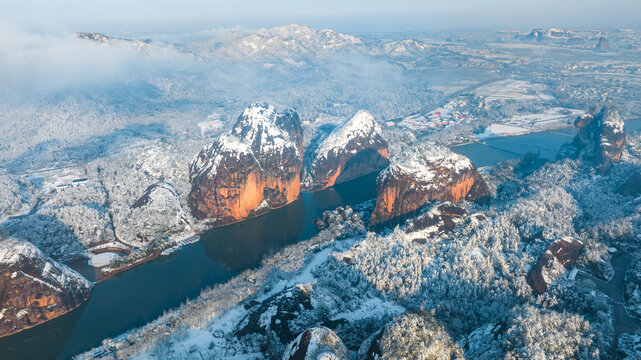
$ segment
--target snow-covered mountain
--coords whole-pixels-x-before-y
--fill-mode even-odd
[[[219,58],[240,59],[299,59],[305,57],[314,57],[325,56],[337,53],[346,53],[363,49],[364,45],[362,40],[354,36],[333,31],[328,29],[316,30],[306,26],[292,24],[268,29],[260,29],[248,34],[244,32],[236,32],[220,37],[192,44],[188,47],[196,54],[210,58],[215,57]]]
[[[64,265],[57,262],[48,257],[31,243],[10,238],[0,240],[0,287],[2,295],[0,299],[0,336],[7,335],[39,324],[68,312],[75,308],[87,299],[91,292],[92,284],[79,274]]]
[[[306,172],[304,184],[307,190],[320,190],[338,183],[354,179],[385,168],[388,163],[388,146],[380,127],[369,112],[365,110],[361,110],[348,120],[332,131],[318,146],[313,153],[311,163]]]
[[[371,224],[384,222],[422,207],[428,200],[454,201],[471,200],[487,196],[488,192],[487,186],[475,167],[469,159],[462,155],[453,152],[444,146],[429,142],[417,144],[406,149],[392,158],[388,167],[382,171],[377,180],[377,192],[376,207],[372,215]]]
[[[272,106],[265,104],[254,104],[247,108],[239,118],[230,133],[221,136],[209,146],[201,150],[190,165],[190,175],[192,189],[188,199],[194,215],[200,219],[211,218],[217,219],[216,224],[224,224],[259,214],[270,209],[284,205],[297,199],[300,189],[300,173],[302,166],[302,130],[297,113],[290,108],[280,113]]]

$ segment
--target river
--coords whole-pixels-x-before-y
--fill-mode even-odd
[[[203,289],[226,281],[244,270],[258,266],[264,256],[275,252],[287,245],[310,238],[318,232],[311,221],[324,211],[345,205],[354,205],[374,198],[376,173],[315,193],[302,193],[299,199],[288,205],[272,211],[262,216],[211,230],[201,235],[200,241],[186,246],[170,255],[154,259],[95,284],[91,297],[85,304],[67,314],[25,331],[0,339],[0,359],[5,360],[22,360],[65,359],[96,346],[105,338],[113,337],[133,328],[141,326],[159,317],[162,313],[198,296]],[[91,279],[94,275],[82,264],[76,264],[75,268]]]
[[[316,193],[302,193],[297,201],[256,218],[214,229],[201,235],[200,241],[186,246],[168,256],[157,258],[97,283],[89,300],[79,308],[65,315],[14,335],[0,339],[0,353],[3,360],[20,360],[65,359],[96,346],[105,338],[113,337],[133,328],[141,326],[159,317],[162,313],[198,296],[203,289],[226,281],[244,270],[258,266],[264,256],[275,252],[287,245],[312,237],[317,232],[311,220],[321,215],[323,211],[345,205],[354,205],[375,197],[375,173]],[[473,143],[454,147],[455,151],[467,156],[479,167],[492,165],[505,160],[519,158],[526,152],[535,152],[552,161],[562,145],[570,141],[574,135],[574,129],[561,129],[518,136],[489,139],[481,143]],[[92,280],[94,275],[86,265],[78,263],[72,266]],[[633,128],[641,128],[641,121],[635,121]]]

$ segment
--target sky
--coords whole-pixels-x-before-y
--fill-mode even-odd
[[[112,34],[132,32],[177,31],[191,31],[239,26],[247,28],[268,27],[296,23],[318,28],[331,28],[339,31],[360,32],[508,29],[524,30],[534,27],[560,26],[564,27],[641,28],[641,0],[438,0],[270,0],[183,0],[179,1],[157,0],[0,0],[0,20],[7,21],[26,29],[48,31],[100,31]]]

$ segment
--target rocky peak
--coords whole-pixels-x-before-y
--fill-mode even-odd
[[[446,147],[429,142],[417,144],[406,149],[392,158],[388,167],[382,171],[377,180],[377,193],[376,206],[372,214],[370,224],[382,223],[399,216],[416,210],[423,206],[427,201],[436,200],[458,202],[464,200],[475,200],[488,195],[488,187],[470,160],[464,156],[453,152]]]
[[[100,43],[106,43],[110,42],[112,38],[108,36],[98,33],[94,33],[80,32],[75,34],[76,37],[81,39],[86,40],[94,41]]]
[[[622,153],[625,140],[625,136],[624,123],[617,108],[610,105],[605,105],[597,114],[585,114],[580,116],[575,122],[577,134],[573,142],[569,148],[564,149],[564,155],[568,155],[574,157],[580,157],[586,160],[594,162],[597,168],[598,173],[602,174],[608,171],[613,163],[619,161]]]
[[[240,116],[229,134],[222,135],[213,143],[199,152],[190,165],[190,177],[192,188],[189,198],[189,204],[198,219],[214,218],[218,224],[224,224],[240,220],[286,204],[297,199],[300,188],[300,172],[302,165],[302,130],[297,112],[290,109],[280,113],[267,104],[254,104],[247,108]]]
[[[13,239],[0,240],[0,336],[4,336],[39,324],[68,312],[77,307],[90,296],[92,285],[84,277],[67,267],[49,258],[37,248],[30,243]]]
[[[365,110],[360,110],[351,118],[332,131],[319,145],[313,153],[311,163],[307,171],[304,187],[309,190],[318,190],[326,188],[338,183],[354,179],[385,168],[388,164],[388,146],[380,127],[371,114]]]
[[[293,109],[287,109],[281,113],[277,113],[272,105],[264,104],[253,104],[245,110],[238,119],[232,130],[231,134],[236,136],[244,143],[249,145],[254,153],[259,154],[264,154],[269,152],[280,151],[289,142],[294,142],[297,146],[299,153],[302,153],[302,129],[298,115]]]
[[[596,43],[595,49],[598,50],[604,51],[609,49],[609,45],[607,39],[603,37],[600,37],[597,44]]]

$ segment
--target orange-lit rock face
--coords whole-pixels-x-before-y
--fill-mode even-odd
[[[260,214],[272,208],[282,206],[297,199],[300,191],[300,173],[302,166],[302,159],[300,150],[302,146],[302,133],[297,115],[290,111],[280,114],[275,112],[273,108],[261,105],[254,105],[245,111],[230,134],[222,136],[211,146],[202,150],[192,163],[190,169],[192,188],[189,198],[189,204],[198,219],[216,218],[215,225],[223,225]]]
[[[318,146],[312,155],[311,162],[306,168],[305,190],[312,191],[321,190],[339,183],[355,179],[383,169],[388,165],[388,144],[382,135],[382,131],[369,112],[359,111],[355,116],[337,128],[324,140]]]
[[[448,151],[444,157],[434,158],[434,163],[425,162],[421,163],[422,158],[404,159],[415,167],[419,163],[421,168],[413,169],[402,160],[393,160],[391,165],[377,178],[377,193],[376,206],[372,214],[370,224],[374,225],[385,222],[418,209],[428,201],[435,200],[457,202],[464,200],[474,200],[488,195],[488,188],[474,166],[465,158],[459,155],[451,155]],[[420,151],[415,152],[420,155]]]
[[[0,249],[0,305],[0,336],[5,336],[27,328],[32,327],[66,313],[83,303],[90,296],[91,288],[89,283],[78,274],[48,258],[32,245],[11,239],[0,242],[0,246],[8,249]]]

